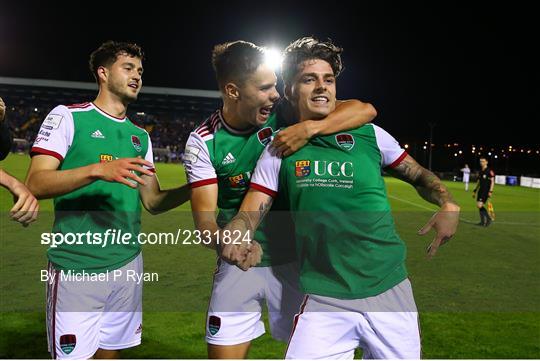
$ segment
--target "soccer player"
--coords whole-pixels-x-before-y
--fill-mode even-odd
[[[141,203],[153,215],[176,207],[189,199],[188,185],[168,190],[161,190],[153,165],[152,145],[148,133],[135,125],[126,117],[127,105],[136,100],[142,85],[143,51],[137,44],[107,41],[91,54],[89,64],[100,91],[93,102],[66,106],[57,106],[46,116],[31,151],[32,159],[26,183],[38,198],[54,198],[55,217],[53,232],[65,235],[91,232],[93,241],[96,234],[102,241],[63,243],[48,249],[50,283],[47,296],[47,314],[49,349],[54,358],[118,358],[119,350],[140,344],[142,328],[142,283],[128,279],[127,274],[141,275],[143,266],[140,244],[136,241],[140,230]],[[112,232],[131,235],[130,242],[105,242],[105,237]],[[78,275],[108,276],[105,281],[80,280],[63,277],[71,272]],[[120,276],[113,279],[112,273]]]
[[[265,55],[263,49],[249,42],[236,41],[218,45],[213,49],[212,59],[218,85],[223,97],[223,108],[218,110],[191,133],[186,145],[184,159],[188,180],[192,188],[191,203],[195,224],[198,229],[212,235],[207,241],[227,260],[233,258],[226,253],[235,249],[214,236],[235,215],[249,185],[251,174],[264,147],[270,142],[273,131],[276,127],[276,119],[271,110],[280,97],[276,89],[276,76],[272,68],[265,63]],[[218,268],[215,275],[207,319],[206,337],[209,358],[245,358],[251,341],[265,332],[261,317],[262,303],[266,301],[269,311],[269,318],[273,337],[279,340],[286,340],[289,336],[293,317],[303,297],[298,290],[298,275],[293,243],[286,237],[279,239],[269,248],[266,241],[268,237],[280,238],[271,233],[283,229],[288,230],[288,224],[268,224],[257,231],[254,244],[263,248],[265,256],[259,266],[246,272],[228,263],[218,259]],[[322,123],[309,121],[288,127],[275,148],[279,153],[287,154],[308,141],[304,138],[320,133],[327,134],[343,129],[352,128],[369,121],[376,115],[371,105],[357,101],[340,102],[339,109],[328,116],[328,120]],[[281,232],[289,237],[292,231]],[[215,209],[220,209],[216,219]]]
[[[477,208],[479,209],[480,219],[480,223],[477,225],[487,227],[492,223],[492,220],[488,213],[488,210],[484,207],[488,202],[488,200],[492,195],[494,187],[495,174],[492,169],[488,168],[488,161],[485,157],[481,157],[479,161],[481,168],[479,173],[478,180],[477,184],[473,192],[473,198],[476,198],[477,204]]]
[[[465,185],[465,189],[467,192],[469,187],[470,173],[470,169],[468,166],[468,164],[465,164],[464,168],[463,168],[460,170],[463,174],[463,182]]]
[[[382,167],[415,186],[421,197],[442,207],[418,233],[424,234],[433,228],[438,233],[428,249],[429,256],[433,256],[440,245],[451,238],[457,228],[459,209],[441,180],[413,160],[386,131],[371,123],[356,129],[311,139],[308,144],[291,156],[282,159],[273,155],[271,149],[266,148],[257,164],[249,190],[243,201],[239,212],[225,230],[254,230],[278,194],[285,194],[294,219],[297,254],[299,258],[301,288],[306,297],[295,320],[295,325],[285,357],[302,359],[353,358],[356,347],[363,348],[365,358],[420,358],[420,341],[417,312],[405,265],[405,245],[396,232],[381,172]],[[324,119],[335,108],[336,78],[341,70],[340,49],[330,42],[321,42],[313,38],[302,38],[287,46],[282,71],[286,95],[302,122],[306,119]]]

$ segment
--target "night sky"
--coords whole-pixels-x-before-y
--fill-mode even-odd
[[[338,98],[356,98],[373,103],[379,112],[377,123],[400,139],[408,141],[426,139],[429,132],[428,122],[436,122],[434,142],[454,142],[492,145],[511,144],[537,146],[540,142],[531,125],[540,119],[538,81],[539,58],[533,54],[540,45],[538,23],[530,6],[515,1],[502,5],[445,2],[441,5],[384,4],[380,2],[311,2],[289,1],[284,6],[277,2],[250,1],[245,3],[225,2],[220,5],[199,1],[197,5],[175,5],[170,2],[120,2],[114,6],[98,2],[75,2],[68,8],[46,2],[1,1],[0,5],[0,76],[52,79],[89,82],[94,80],[87,69],[88,54],[106,40],[127,40],[139,43],[146,51],[144,85],[217,90],[210,62],[210,53],[214,44],[239,39],[251,41],[259,45],[284,47],[298,37],[309,35],[332,39],[345,49],[343,56],[345,69],[338,81]]]

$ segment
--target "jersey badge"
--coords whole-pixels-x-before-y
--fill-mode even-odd
[[[243,174],[240,174],[235,176],[229,177],[230,185],[230,186],[234,188],[245,187],[248,185],[248,181],[244,176]]]
[[[51,114],[46,117],[46,118],[43,123],[44,128],[51,130],[53,129],[57,129],[59,126],[64,116],[55,114]]]
[[[310,160],[300,160],[295,162],[295,173],[296,177],[307,177],[310,173],[311,172],[311,168],[310,164],[311,164]]]
[[[208,324],[208,329],[211,335],[213,336],[219,331],[221,324],[221,319],[218,317],[213,315],[209,317]]]
[[[132,144],[138,153],[139,152],[143,149],[142,148],[141,143],[139,137],[135,135],[131,135],[131,140]]]
[[[60,347],[65,354],[70,354],[74,349],[76,345],[76,335],[72,334],[65,334],[60,337]]]
[[[104,163],[108,162],[113,161],[113,156],[109,154],[100,154],[100,163]]]
[[[353,148],[355,143],[354,138],[353,136],[347,133],[340,133],[335,136],[336,141],[339,146],[344,149],[349,151]]]
[[[186,144],[183,157],[183,161],[187,163],[194,164],[196,163],[198,159],[198,155],[200,151],[200,149],[187,145]]]
[[[271,141],[272,137],[273,130],[269,127],[265,127],[257,132],[257,136],[260,143],[264,146],[265,146]]]

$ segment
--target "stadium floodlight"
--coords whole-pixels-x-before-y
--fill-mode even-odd
[[[265,63],[269,65],[272,69],[277,70],[280,68],[282,61],[282,55],[280,51],[278,49],[274,48],[265,48]]]

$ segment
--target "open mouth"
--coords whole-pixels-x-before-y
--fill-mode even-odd
[[[130,83],[129,85],[128,83],[128,87],[135,89],[138,89],[138,84],[134,83]]]
[[[329,98],[325,96],[316,96],[312,98],[311,97],[311,102],[312,101],[317,104],[325,104],[329,102]]]
[[[271,113],[272,111],[273,105],[271,105],[259,109],[259,113],[264,117],[268,117]]]

